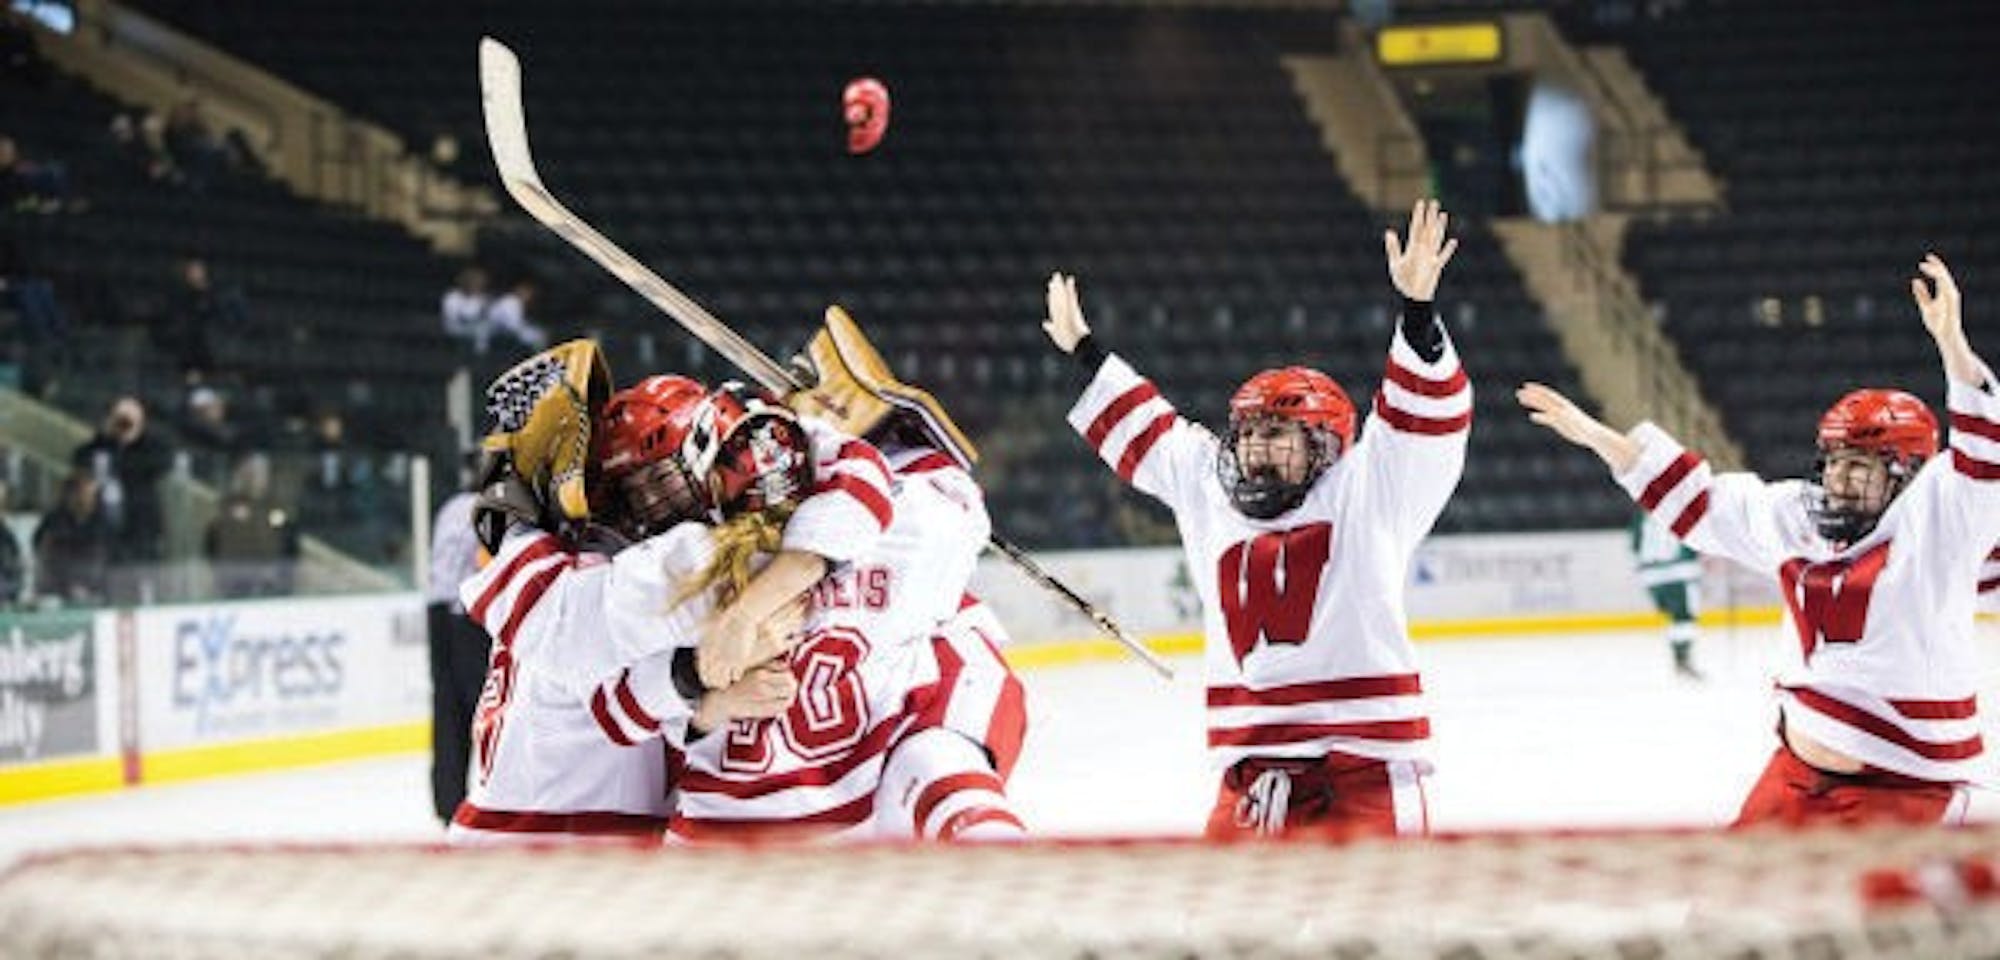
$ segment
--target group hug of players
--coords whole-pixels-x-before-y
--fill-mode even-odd
[[[490,559],[460,590],[467,612],[494,640],[474,729],[472,786],[449,831],[461,843],[581,837],[700,841],[781,837],[1014,839],[1028,832],[1006,791],[1027,728],[1023,687],[1001,656],[1002,627],[966,587],[990,528],[969,444],[929,394],[895,381],[846,316],[834,309],[806,352],[814,384],[790,396],[662,374],[617,391],[594,343],[566,343],[522,362],[494,383],[475,527]],[[1366,430],[1337,382],[1303,366],[1260,371],[1236,390],[1220,437],[1182,418],[1152,384],[1089,330],[1072,277],[1051,277],[1044,329],[1084,383],[1068,420],[1118,477],[1172,509],[1204,611],[1208,749],[1221,779],[1208,837],[1350,837],[1426,833],[1429,723],[1402,602],[1408,564],[1460,479],[1472,415],[1472,388],[1433,301],[1456,244],[1435,201],[1418,203],[1405,234],[1384,233],[1386,267],[1403,304]],[[1539,383],[1516,391],[1531,420],[1598,454],[1637,503],[1692,547],[1778,576],[1798,637],[1797,655],[1777,679],[1778,742],[1737,823],[1891,820],[1938,823],[1958,818],[1982,752],[1975,700],[1974,605],[1983,561],[2000,530],[2000,385],[1967,343],[1954,279],[1933,255],[1918,264],[1911,294],[1948,374],[1949,457],[1927,405],[1903,391],[1865,388],[1844,396],[1820,419],[1815,476],[1776,482],[1712,468],[1650,422],[1619,433]]]

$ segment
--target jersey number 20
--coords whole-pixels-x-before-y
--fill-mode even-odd
[[[792,654],[791,667],[800,688],[790,708],[780,717],[766,720],[739,720],[731,724],[724,754],[724,769],[740,772],[763,772],[772,762],[771,732],[774,727],[792,753],[810,762],[827,759],[858,744],[868,726],[868,700],[858,668],[870,646],[859,631],[835,627],[807,638]]]

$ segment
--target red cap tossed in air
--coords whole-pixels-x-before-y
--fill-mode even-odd
[[[848,128],[848,149],[851,154],[858,155],[865,154],[875,149],[885,137],[889,127],[891,104],[888,88],[880,80],[866,76],[853,79],[846,86],[842,97],[843,115]]]

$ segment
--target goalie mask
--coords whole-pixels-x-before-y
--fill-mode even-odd
[[[795,364],[806,369],[809,386],[790,394],[785,401],[799,413],[824,420],[850,435],[866,438],[884,447],[900,433],[907,444],[935,448],[952,457],[963,469],[970,470],[979,458],[978,451],[932,394],[898,380],[855,322],[841,307],[832,305],[826,310],[824,326],[814,335]]]
[[[1873,530],[1888,506],[1916,474],[1939,450],[1938,420],[1921,400],[1901,390],[1863,389],[1848,393],[1824,413],[1818,426],[1818,458],[1805,494],[1807,510],[1821,536],[1840,545],[1853,544]]]
[[[595,436],[598,491],[593,499],[606,523],[635,541],[663,531],[682,521],[706,519],[708,513],[701,480],[681,455],[698,407],[708,391],[698,382],[682,376],[661,375],[649,377],[612,395],[601,411]]]
[[[1275,518],[1302,502],[1315,481],[1353,444],[1355,409],[1338,384],[1324,373],[1301,366],[1262,371],[1245,382],[1231,398],[1229,428],[1218,461],[1219,480],[1234,506],[1246,516],[1259,520]]]
[[[610,393],[610,374],[597,343],[581,339],[553,346],[526,359],[496,378],[487,391],[488,432],[481,442],[480,499],[492,509],[475,510],[476,533],[489,551],[496,550],[509,522],[526,522],[566,535],[577,533],[592,515],[588,493],[591,437],[598,412]]]
[[[701,478],[708,517],[716,523],[746,513],[798,502],[810,492],[814,473],[809,439],[794,413],[773,394],[761,388],[731,381],[714,390],[695,407],[681,454],[694,476]]]

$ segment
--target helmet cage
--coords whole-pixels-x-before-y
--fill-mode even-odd
[[[1807,514],[1822,537],[1842,546],[1857,542],[1872,532],[1895,499],[1905,490],[1925,461],[1923,457],[1897,455],[1895,451],[1840,444],[1822,444],[1803,494]],[[1879,507],[1873,508],[1841,498],[1840,503],[1829,493],[1826,483],[1827,470],[1836,455],[1850,450],[1875,458],[1883,465],[1883,488]]]
[[[1266,410],[1231,417],[1228,431],[1217,460],[1218,478],[1226,495],[1239,512],[1254,519],[1272,519],[1292,509],[1304,500],[1314,483],[1343,453],[1340,438],[1329,428],[1317,423]],[[1280,421],[1298,424],[1307,443],[1307,464],[1304,476],[1297,482],[1285,482],[1274,468],[1261,469],[1253,476],[1244,474],[1240,446],[1242,426],[1258,421]]]

